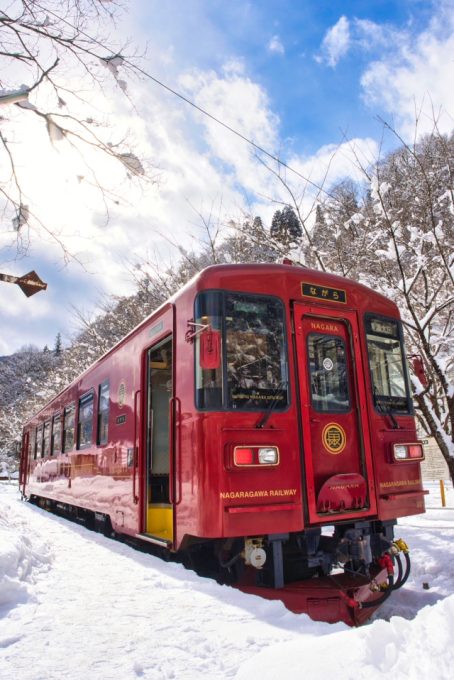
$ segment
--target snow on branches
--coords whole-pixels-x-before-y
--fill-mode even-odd
[[[124,57],[128,47],[114,34],[120,6],[116,1],[94,0],[13,0],[0,14],[0,207],[4,216],[0,238],[2,247],[16,246],[19,255],[26,254],[31,234],[36,238],[45,238],[58,244],[68,254],[58,230],[66,215],[51,216],[42,181],[42,175],[48,175],[48,185],[59,179],[59,172],[50,173],[56,162],[55,153],[64,154],[67,171],[86,179],[84,186],[77,189],[98,196],[98,203],[103,202],[108,217],[108,199],[117,200],[111,181],[110,162],[114,164],[119,176],[117,186],[121,184],[120,176],[137,177],[146,175],[143,164],[133,151],[127,131],[115,131],[111,111],[112,93],[119,90],[119,96],[129,104],[127,82],[135,70],[134,57]],[[28,211],[26,217],[23,208],[26,204]]]
[[[432,134],[424,137],[411,146],[404,143],[395,151],[379,161],[370,169],[364,169],[365,188],[351,187],[349,191],[331,190],[330,197],[319,206],[313,236],[314,243],[329,270],[349,276],[379,290],[398,304],[404,321],[410,354],[421,355],[429,383],[423,387],[416,375],[412,376],[418,416],[427,433],[434,436],[445,457],[454,481],[454,404],[452,384],[454,380],[454,227],[453,210],[454,184],[454,135],[447,136],[440,134],[435,126]],[[349,217],[347,207],[357,201],[357,209]]]

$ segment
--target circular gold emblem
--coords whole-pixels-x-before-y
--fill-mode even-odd
[[[328,452],[332,454],[338,454],[342,452],[346,445],[346,435],[344,429],[336,423],[329,423],[323,428],[322,437],[323,445]]]

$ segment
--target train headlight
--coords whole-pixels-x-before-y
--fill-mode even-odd
[[[278,451],[276,447],[262,447],[258,449],[258,458],[259,464],[270,465],[277,465],[279,460],[278,455]]]
[[[406,459],[407,457],[407,447],[404,445],[395,445],[394,448],[394,455],[395,459],[399,460]]]
[[[235,446],[233,455],[234,465],[240,467],[275,466],[279,464],[279,451],[277,447],[273,446],[246,446]]]
[[[407,443],[403,444],[394,444],[393,451],[394,459],[397,461],[407,461],[424,460],[424,453],[423,449],[422,444],[418,443]]]

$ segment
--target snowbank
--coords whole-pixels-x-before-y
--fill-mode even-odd
[[[23,602],[34,595],[30,586],[36,582],[37,575],[49,568],[52,553],[49,546],[40,535],[31,534],[27,524],[16,517],[12,505],[2,504],[0,515],[0,615],[5,607],[13,606],[19,602]]]
[[[236,676],[236,680],[250,680],[255,677],[264,680],[300,679],[304,677],[314,680],[363,678],[369,680],[382,680],[385,673],[394,678],[424,679],[435,678],[452,679],[454,666],[454,595],[432,606],[425,607],[411,622],[400,617],[393,617],[390,621],[376,620],[373,624],[357,630],[348,630],[316,638],[307,638],[270,647],[243,664]]]
[[[195,680],[201,677],[211,680],[302,680],[351,679],[377,680],[387,674],[395,680],[452,680],[454,664],[454,496],[449,487],[448,508],[442,510],[434,484],[427,514],[403,519],[398,532],[411,545],[412,573],[405,587],[393,595],[369,624],[357,630],[341,624],[314,623],[307,617],[288,612],[281,603],[263,600],[201,578],[177,564],[166,563],[20,501],[17,491],[10,485],[0,484],[0,680],[19,677],[23,680],[156,680]]]

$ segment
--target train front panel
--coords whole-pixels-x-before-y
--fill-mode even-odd
[[[285,541],[329,526],[349,528],[364,526],[368,536],[391,535],[397,517],[424,511],[423,492],[420,472],[421,444],[417,442],[399,313],[394,304],[368,289],[333,276],[286,267],[276,267],[280,283],[268,273],[274,267],[251,268],[256,276],[236,276],[233,267],[208,269],[194,296],[193,316],[180,321],[179,342],[191,347],[194,370],[193,403],[187,395],[183,399],[182,441],[190,443],[192,454],[183,447],[181,504],[176,511],[179,541],[192,536],[209,539],[259,538],[269,542],[279,535]]]

